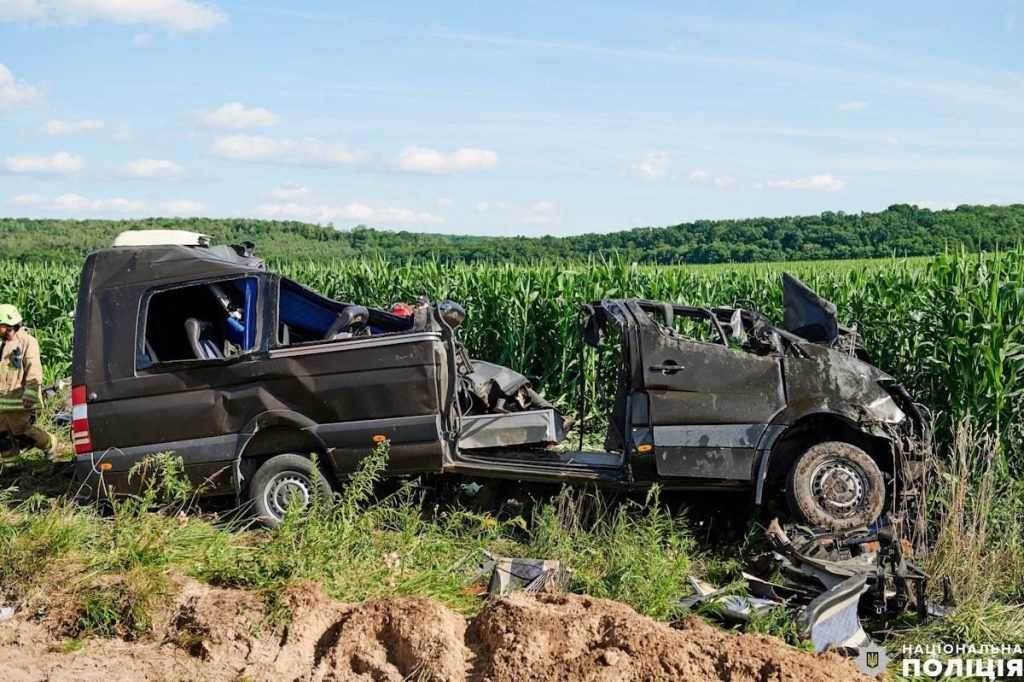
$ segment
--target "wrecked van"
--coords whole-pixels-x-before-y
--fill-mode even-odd
[[[467,312],[455,303],[420,300],[410,316],[333,300],[266,268],[249,244],[213,247],[201,234],[135,231],[87,257],[82,271],[75,324],[72,401],[76,471],[84,489],[98,497],[136,491],[140,483],[132,467],[157,452],[179,455],[187,475],[206,495],[229,494],[248,504],[268,527],[278,524],[289,505],[303,505],[338,488],[377,442],[389,442],[387,475],[456,474],[476,480],[497,478],[643,489],[656,483],[668,489],[750,490],[755,503],[783,489],[797,521],[848,529],[874,521],[901,488],[903,440],[922,425],[916,405],[894,379],[869,364],[854,334],[836,322],[835,308],[791,277],[784,280],[786,319],[781,328],[755,311],[738,308],[705,308],[634,299],[603,300],[584,307],[581,336],[604,376],[611,377],[603,448],[571,448],[566,441],[575,424],[550,405],[516,371],[469,357],[455,335]]]

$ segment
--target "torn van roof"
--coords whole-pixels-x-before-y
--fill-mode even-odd
[[[145,284],[233,275],[265,270],[265,263],[260,259],[248,254],[252,252],[245,245],[235,246],[192,247],[174,244],[129,247],[121,246],[101,249],[87,256],[95,261],[92,288],[98,290],[126,285]]]

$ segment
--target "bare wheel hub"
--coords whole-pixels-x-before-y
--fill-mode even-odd
[[[304,510],[309,506],[312,495],[313,484],[307,476],[296,472],[283,472],[278,474],[269,482],[265,496],[266,509],[277,519],[282,519],[290,505],[297,504],[300,509]]]
[[[813,495],[816,502],[831,515],[838,518],[853,516],[865,503],[868,484],[866,474],[854,463],[844,460],[832,460],[820,464],[814,471],[811,478]]]

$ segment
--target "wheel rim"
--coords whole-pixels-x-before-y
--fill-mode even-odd
[[[304,474],[290,471],[280,473],[274,476],[267,486],[264,497],[265,507],[270,515],[280,521],[294,500],[298,500],[299,508],[303,511],[309,507],[312,496],[313,484],[310,478]]]
[[[817,466],[811,475],[812,491],[816,503],[829,514],[836,518],[848,518],[859,512],[863,507],[867,498],[868,481],[866,473],[856,464],[847,460],[830,460]]]

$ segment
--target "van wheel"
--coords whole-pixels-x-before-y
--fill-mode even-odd
[[[270,458],[261,465],[253,477],[249,489],[249,499],[260,523],[268,528],[278,528],[291,504],[297,504],[303,513],[309,509],[315,497],[328,501],[333,493],[328,481],[308,457],[295,454],[282,454]]]
[[[881,515],[885,500],[885,486],[882,473],[875,461],[863,450],[851,444],[837,441],[829,441],[811,446],[799,456],[788,474],[787,485],[787,500],[791,512],[802,522],[817,526],[823,526],[838,530],[847,530],[868,525]]]

